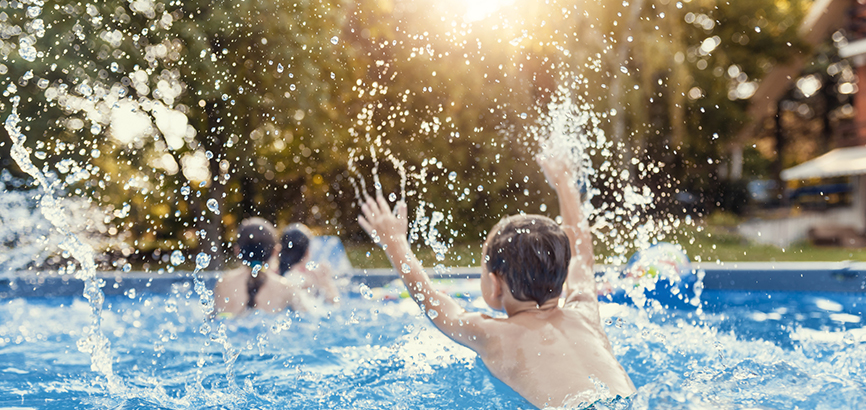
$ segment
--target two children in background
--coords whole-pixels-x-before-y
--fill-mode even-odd
[[[243,265],[223,275],[218,281],[214,290],[215,304],[218,317],[225,318],[236,317],[257,309],[273,314],[286,309],[305,311],[313,307],[315,297],[331,304],[339,294],[328,266],[309,263],[310,255],[309,251],[312,234],[308,228],[301,224],[293,224],[286,228],[279,243],[276,228],[263,218],[254,217],[243,221],[238,232],[237,246],[238,256]]]
[[[438,329],[457,342],[477,352],[491,373],[538,407],[588,405],[605,396],[630,397],[635,391],[635,386],[615,357],[601,322],[594,275],[592,238],[576,182],[565,159],[559,156],[539,156],[538,161],[548,181],[557,193],[562,219],[562,227],[547,217],[536,215],[516,215],[503,219],[491,229],[482,249],[481,295],[488,305],[507,314],[506,318],[494,318],[482,313],[467,311],[447,294],[438,293],[409,245],[407,208],[405,202],[398,202],[393,211],[380,192],[363,202],[358,222],[382,247],[414,299]],[[308,289],[314,289],[331,299],[337,294],[328,276],[305,269],[309,234],[303,228],[287,231],[281,244],[276,243],[276,230],[261,218],[251,218],[242,224],[238,239],[239,255],[246,265],[222,277],[215,290],[218,312],[240,315],[252,308],[273,312],[288,308],[304,310],[303,298]],[[582,392],[598,392],[601,384],[607,387],[605,394],[586,397]],[[282,262],[279,269],[269,262],[278,256]]]

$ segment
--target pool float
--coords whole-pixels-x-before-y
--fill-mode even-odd
[[[696,308],[699,304],[699,298],[702,287],[700,276],[701,272],[696,272],[692,267],[689,259],[680,246],[665,242],[661,242],[644,250],[636,252],[612,281],[601,283],[599,299],[603,301],[641,305],[650,300],[655,300],[666,308]]]
[[[349,274],[354,270],[347,255],[344,247],[339,237],[323,235],[311,238],[309,249],[310,260],[318,264],[326,263],[330,266],[331,272],[337,275],[344,275]]]

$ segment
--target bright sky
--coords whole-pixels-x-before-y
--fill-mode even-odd
[[[459,2],[459,6],[464,7],[466,11],[463,15],[464,21],[471,22],[481,20],[494,13],[503,7],[513,4],[516,0],[473,0],[475,1]]]

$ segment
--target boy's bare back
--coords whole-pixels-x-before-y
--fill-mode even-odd
[[[597,389],[591,377],[603,382],[613,395],[627,396],[636,391],[625,371],[613,355],[610,344],[599,322],[597,311],[586,306],[577,305],[572,307],[556,307],[544,310],[528,310],[503,319],[488,319],[479,323],[479,328],[486,333],[484,343],[475,349],[491,373],[538,407],[560,406],[569,395]]]
[[[513,216],[497,225],[489,234],[482,253],[481,293],[490,308],[507,312],[508,318],[495,318],[476,312],[467,312],[451,298],[436,291],[411,249],[407,239],[407,211],[405,203],[398,203],[394,214],[380,192],[362,205],[361,226],[382,244],[390,260],[400,274],[410,293],[439,329],[454,340],[476,351],[493,374],[538,407],[561,406],[571,397],[598,389],[593,378],[607,387],[611,396],[629,396],[636,390],[622,366],[617,361],[601,324],[593,268],[592,236],[581,208],[580,195],[563,158],[539,157],[539,162],[548,180],[557,192],[563,220],[562,230],[547,218],[532,216]],[[570,256],[555,267],[553,276],[566,275],[564,281],[557,279],[558,286],[539,287],[534,283],[550,277],[521,277],[522,266],[513,267],[514,261],[503,264],[506,258],[491,262],[498,252],[510,252],[519,245],[544,258]],[[547,243],[550,235],[555,236],[559,245],[565,240],[565,250]],[[509,227],[508,238],[495,238],[513,220],[517,225]],[[560,304],[558,290],[565,295],[564,304]],[[503,270],[511,270],[511,276],[501,274]],[[526,283],[530,286],[530,296],[526,295]],[[499,268],[487,270],[490,263]],[[548,232],[539,236],[537,229]],[[527,263],[538,262],[527,258]]]

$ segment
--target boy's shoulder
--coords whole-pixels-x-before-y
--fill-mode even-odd
[[[567,333],[571,329],[600,328],[601,324],[594,315],[594,311],[586,304],[581,304],[577,303],[558,307],[542,311],[528,311],[507,317],[503,318],[491,318],[493,321],[487,321],[491,327],[499,327],[499,325],[509,325],[502,327],[502,330],[517,328],[531,330],[556,329]]]

